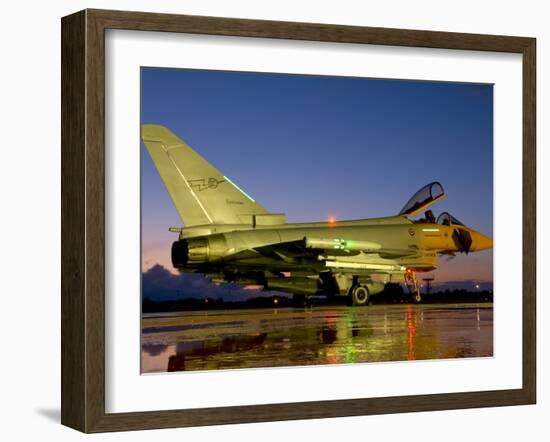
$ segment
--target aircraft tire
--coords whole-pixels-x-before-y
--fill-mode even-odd
[[[370,298],[369,290],[366,286],[362,285],[358,285],[353,288],[351,292],[352,304],[354,306],[367,306],[369,302]]]
[[[422,301],[422,295],[418,292],[413,294],[413,302],[416,304],[420,304]]]

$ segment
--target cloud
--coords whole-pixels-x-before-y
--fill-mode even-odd
[[[218,284],[214,284],[202,274],[192,273],[173,274],[160,264],[156,264],[148,270],[142,273],[142,298],[148,298],[155,301],[170,300],[175,300],[187,298],[221,298],[225,301],[241,301],[260,296],[272,296],[275,292],[265,291],[228,283]]]
[[[148,343],[142,345],[142,350],[149,354],[151,356],[157,356],[164,352],[169,347],[165,344],[159,343]]]

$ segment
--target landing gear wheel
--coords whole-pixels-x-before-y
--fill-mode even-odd
[[[404,274],[406,284],[408,288],[409,292],[412,296],[413,303],[418,304],[422,302],[422,297],[418,283],[416,272],[410,269],[407,269]]]
[[[368,305],[369,301],[369,292],[367,287],[362,285],[357,285],[351,290],[352,305],[357,306],[364,306]]]

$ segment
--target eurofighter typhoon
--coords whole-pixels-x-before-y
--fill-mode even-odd
[[[180,271],[203,273],[216,282],[230,282],[246,285],[255,285],[292,294],[298,303],[308,303],[312,296],[346,297],[351,305],[368,306],[370,296],[380,292],[388,282],[405,282],[416,302],[422,302],[416,273],[436,270],[439,255],[454,255],[492,248],[492,239],[466,226],[445,211],[436,218],[429,207],[446,196],[439,182],[429,183],[414,194],[398,213],[387,217],[353,220],[287,223],[285,214],[271,213],[167,128],[159,125],[146,124],[142,126],[143,141],[185,226],[170,229],[180,237],[172,244],[171,255],[173,266]]]

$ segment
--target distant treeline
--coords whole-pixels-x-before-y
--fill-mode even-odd
[[[277,307],[290,307],[294,306],[292,298],[272,296],[273,297],[265,297],[261,296],[242,301],[225,301],[222,299],[205,298],[201,299],[195,298],[188,298],[177,300],[170,300],[156,301],[145,298],[142,303],[142,312],[145,313],[177,311],[204,310],[248,309]]]
[[[177,300],[154,301],[146,297],[142,303],[142,313],[148,313],[179,311],[210,310],[246,309],[265,308],[277,308],[294,307],[303,305],[303,301],[283,296],[259,296],[243,301],[226,301],[222,299],[204,298],[188,298]],[[433,303],[476,303],[493,302],[493,293],[489,291],[469,291],[461,289],[457,290],[434,291],[429,294],[422,294],[422,303],[428,304]],[[371,296],[370,303],[375,305],[388,304],[412,303],[412,296],[398,284],[387,284],[385,289],[381,293]],[[321,297],[313,297],[313,305],[344,304],[348,303],[348,297],[337,297],[325,299]]]

